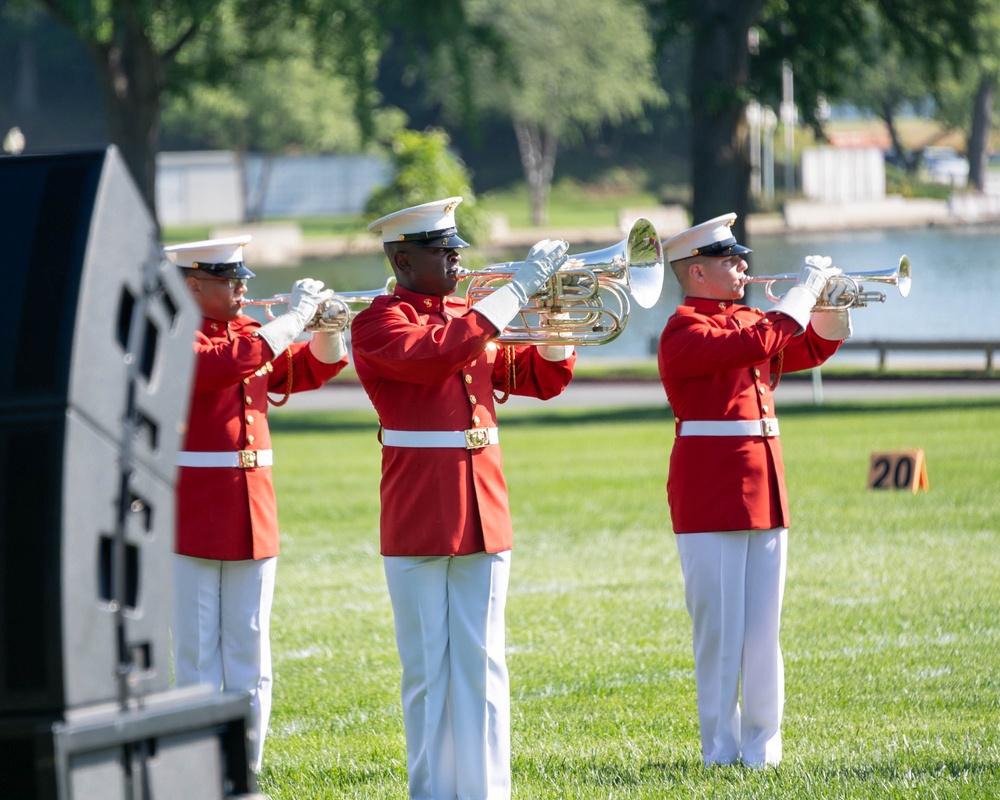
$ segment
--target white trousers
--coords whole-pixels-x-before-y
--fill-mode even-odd
[[[784,703],[783,663],[779,642],[779,628],[787,561],[787,528],[760,530],[683,534],[675,535],[684,579],[686,604],[692,621],[697,701],[703,760],[707,764],[730,764],[739,761],[752,766],[780,763],[782,752],[780,728]]]
[[[275,582],[277,557],[258,560],[222,561],[193,558],[174,554],[175,575],[174,610],[172,627],[175,683],[178,687],[207,683],[224,692],[250,693],[252,714],[250,764],[255,771],[260,770],[271,705],[272,675],[269,628]]]
[[[455,557],[384,557],[384,566],[394,617],[397,645],[402,667],[401,695],[406,739],[410,797],[416,800],[507,800],[510,796],[510,689],[505,657],[505,605],[510,573],[510,551],[494,554],[481,553]]]

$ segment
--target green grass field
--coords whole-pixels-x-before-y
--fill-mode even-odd
[[[783,629],[786,670],[785,759],[778,769],[703,768],[699,754],[689,625],[664,492],[672,426],[657,409],[538,410],[501,413],[504,458],[515,525],[515,547],[508,607],[508,650],[512,684],[513,796],[525,800],[581,798],[996,798],[1000,795],[1000,409],[995,402],[938,401],[893,405],[786,406],[779,411],[793,519]],[[273,415],[277,487],[284,539],[273,622],[275,696],[260,789],[275,800],[406,798],[405,748],[398,691],[399,669],[378,544],[379,447],[373,413],[285,413]],[[931,490],[916,494],[866,489],[870,452],[920,447],[925,451]]]

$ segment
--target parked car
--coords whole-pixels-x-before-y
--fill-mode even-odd
[[[967,184],[970,169],[968,159],[949,146],[929,146],[922,149],[919,154],[920,170],[928,181],[958,187],[963,187]]]

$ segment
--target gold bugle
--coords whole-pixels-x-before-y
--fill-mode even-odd
[[[622,333],[628,320],[632,300],[645,309],[655,305],[661,293],[664,270],[663,251],[656,231],[650,220],[639,218],[633,222],[625,239],[605,249],[567,256],[566,261],[527,302],[518,315],[498,337],[497,341],[507,344],[601,345],[610,342]],[[524,262],[508,262],[490,266],[478,271],[459,270],[460,280],[472,279],[465,296],[470,304],[482,299],[511,280]]]

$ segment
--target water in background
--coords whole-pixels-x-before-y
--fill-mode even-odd
[[[764,275],[797,272],[803,258],[811,254],[827,255],[847,273],[891,269],[905,253],[910,259],[914,278],[908,298],[902,299],[895,286],[870,282],[865,288],[885,291],[887,302],[852,311],[855,340],[1000,340],[1000,315],[992,308],[992,300],[1000,295],[1000,226],[975,227],[757,235],[750,244],[755,252],[748,258],[751,274]],[[292,281],[303,276],[315,277],[342,291],[370,290],[382,286],[390,270],[380,254],[306,263],[292,268],[257,269],[258,277],[250,282],[251,296],[264,297],[289,290]],[[661,329],[680,301],[679,288],[668,266],[660,300],[652,310],[634,307],[624,334],[608,345],[579,348],[581,359],[644,360],[653,356]],[[765,309],[770,306],[761,284],[751,284],[747,296],[747,303]],[[874,362],[875,357],[846,352],[837,355],[832,362]],[[934,354],[920,359],[955,361],[953,354]],[[524,258],[520,252],[500,257],[498,261]],[[906,360],[902,357],[890,357],[894,364]],[[778,293],[791,284],[775,285]],[[979,365],[985,357],[977,355]]]
[[[887,302],[852,311],[855,340],[1000,340],[1000,316],[992,307],[992,300],[1000,294],[1000,227],[961,228],[768,235],[755,236],[751,244],[754,251],[748,258],[751,274],[766,275],[796,272],[805,256],[812,254],[827,255],[846,273],[896,268],[901,255],[909,256],[913,275],[911,290],[904,300],[894,285],[867,283],[866,288],[884,291]],[[581,357],[643,358],[655,352],[655,345],[666,320],[680,301],[679,286],[668,268],[660,301],[652,310],[634,309],[627,328],[618,340]],[[762,283],[749,285],[746,303],[766,310],[772,303],[765,296]],[[876,361],[875,354],[839,353],[832,362]],[[956,359],[952,353],[891,358],[896,364],[915,357],[930,361]],[[773,287],[778,294],[792,284],[787,282]],[[981,365],[985,356],[973,354]]]

